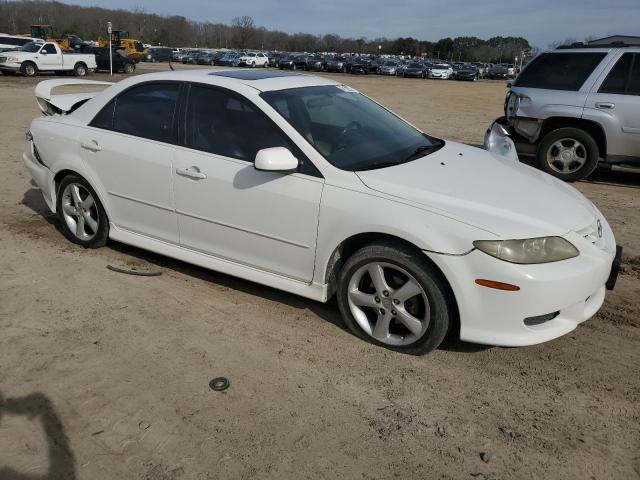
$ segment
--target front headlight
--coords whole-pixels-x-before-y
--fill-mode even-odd
[[[561,237],[553,236],[519,240],[481,240],[473,242],[474,247],[487,254],[494,257],[511,263],[522,264],[535,264],[555,262],[571,258],[578,256],[579,252],[573,244]]]

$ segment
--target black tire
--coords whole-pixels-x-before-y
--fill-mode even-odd
[[[99,198],[93,189],[85,179],[78,175],[74,174],[70,174],[63,178],[58,187],[56,205],[56,210],[62,232],[67,239],[73,243],[80,245],[86,248],[98,248],[104,246],[108,242],[109,224],[108,218]],[[73,183],[80,185],[93,196],[95,211],[91,212],[96,214],[98,225],[94,234],[89,240],[84,240],[78,237],[69,227],[64,217],[63,210],[63,194],[66,188]]]
[[[441,343],[449,331],[449,327],[453,324],[455,308],[452,303],[446,282],[440,273],[428,260],[422,253],[408,246],[393,242],[384,242],[364,246],[347,259],[338,276],[337,300],[342,317],[350,330],[357,336],[371,343],[392,350],[413,355],[423,355],[437,348]],[[408,345],[392,345],[378,341],[363,330],[354,317],[349,306],[348,295],[349,283],[353,275],[362,267],[370,262],[382,262],[397,266],[409,273],[416,279],[424,291],[429,302],[430,314],[429,324],[422,336]]]
[[[21,63],[21,65],[20,70],[22,74],[29,77],[33,77],[37,75],[38,71],[37,65],[32,62],[28,61]]]
[[[126,74],[130,74],[134,72],[135,70],[135,64],[130,63],[126,63],[124,67],[124,73]]]
[[[88,74],[88,70],[86,65],[83,62],[79,62],[75,64],[73,71],[75,76],[82,77],[86,76]]]
[[[547,173],[568,182],[578,181],[586,178],[597,168],[599,157],[599,148],[592,136],[583,130],[569,127],[553,130],[545,135],[538,145],[536,154],[538,167]],[[554,148],[554,143],[564,139],[570,139],[581,143],[584,148],[585,160],[583,165],[578,169],[572,172],[564,173],[554,168],[547,160],[547,155],[550,150]]]

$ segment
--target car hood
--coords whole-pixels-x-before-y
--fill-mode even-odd
[[[593,205],[574,188],[547,174],[521,163],[505,159],[480,149],[448,141],[440,150],[419,159],[400,165],[374,170],[356,172],[361,181],[370,189],[413,203],[492,233],[501,238],[530,238],[555,235],[563,235],[572,230],[577,230],[593,223],[596,214]]]

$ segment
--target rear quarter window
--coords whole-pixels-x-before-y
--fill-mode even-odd
[[[600,63],[606,55],[606,52],[586,52],[558,53],[551,52],[541,54],[529,63],[512,84],[516,86],[534,88],[571,91],[578,91],[589,76]]]

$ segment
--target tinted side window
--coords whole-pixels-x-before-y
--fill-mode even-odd
[[[42,51],[46,52],[48,54],[56,54],[57,52],[55,46],[52,44],[47,44],[43,47]]]
[[[171,143],[175,140],[174,127],[174,119],[179,90],[179,84],[145,84],[128,90],[117,98],[113,118],[113,130],[135,136]]]
[[[603,93],[625,93],[627,81],[628,80],[632,61],[632,54],[626,53],[616,63],[609,73],[601,86],[599,91]]]
[[[640,95],[640,54],[625,53],[618,61],[612,69],[602,84],[600,88],[599,92],[604,93],[623,94]]]
[[[186,141],[187,147],[233,158],[249,161],[253,161],[258,150],[265,148],[280,146],[291,148],[290,143],[283,133],[248,101],[242,98],[220,90],[192,85],[189,96],[186,135]]]
[[[629,81],[627,85],[627,94],[640,95],[640,54],[636,53],[634,56],[630,73]]]
[[[292,141],[261,111],[245,98],[222,90],[193,85],[190,89],[187,112],[185,142],[187,147],[215,154],[252,162],[260,149],[280,146],[288,148],[300,162],[299,172],[318,177],[323,177],[316,167]]]
[[[89,125],[93,127],[111,130],[113,127],[113,119],[115,108],[116,99],[112,99],[96,116]]]
[[[603,52],[579,52],[575,53],[543,53],[530,62],[514,82],[513,86],[572,91],[578,91],[589,76],[607,54]]]

